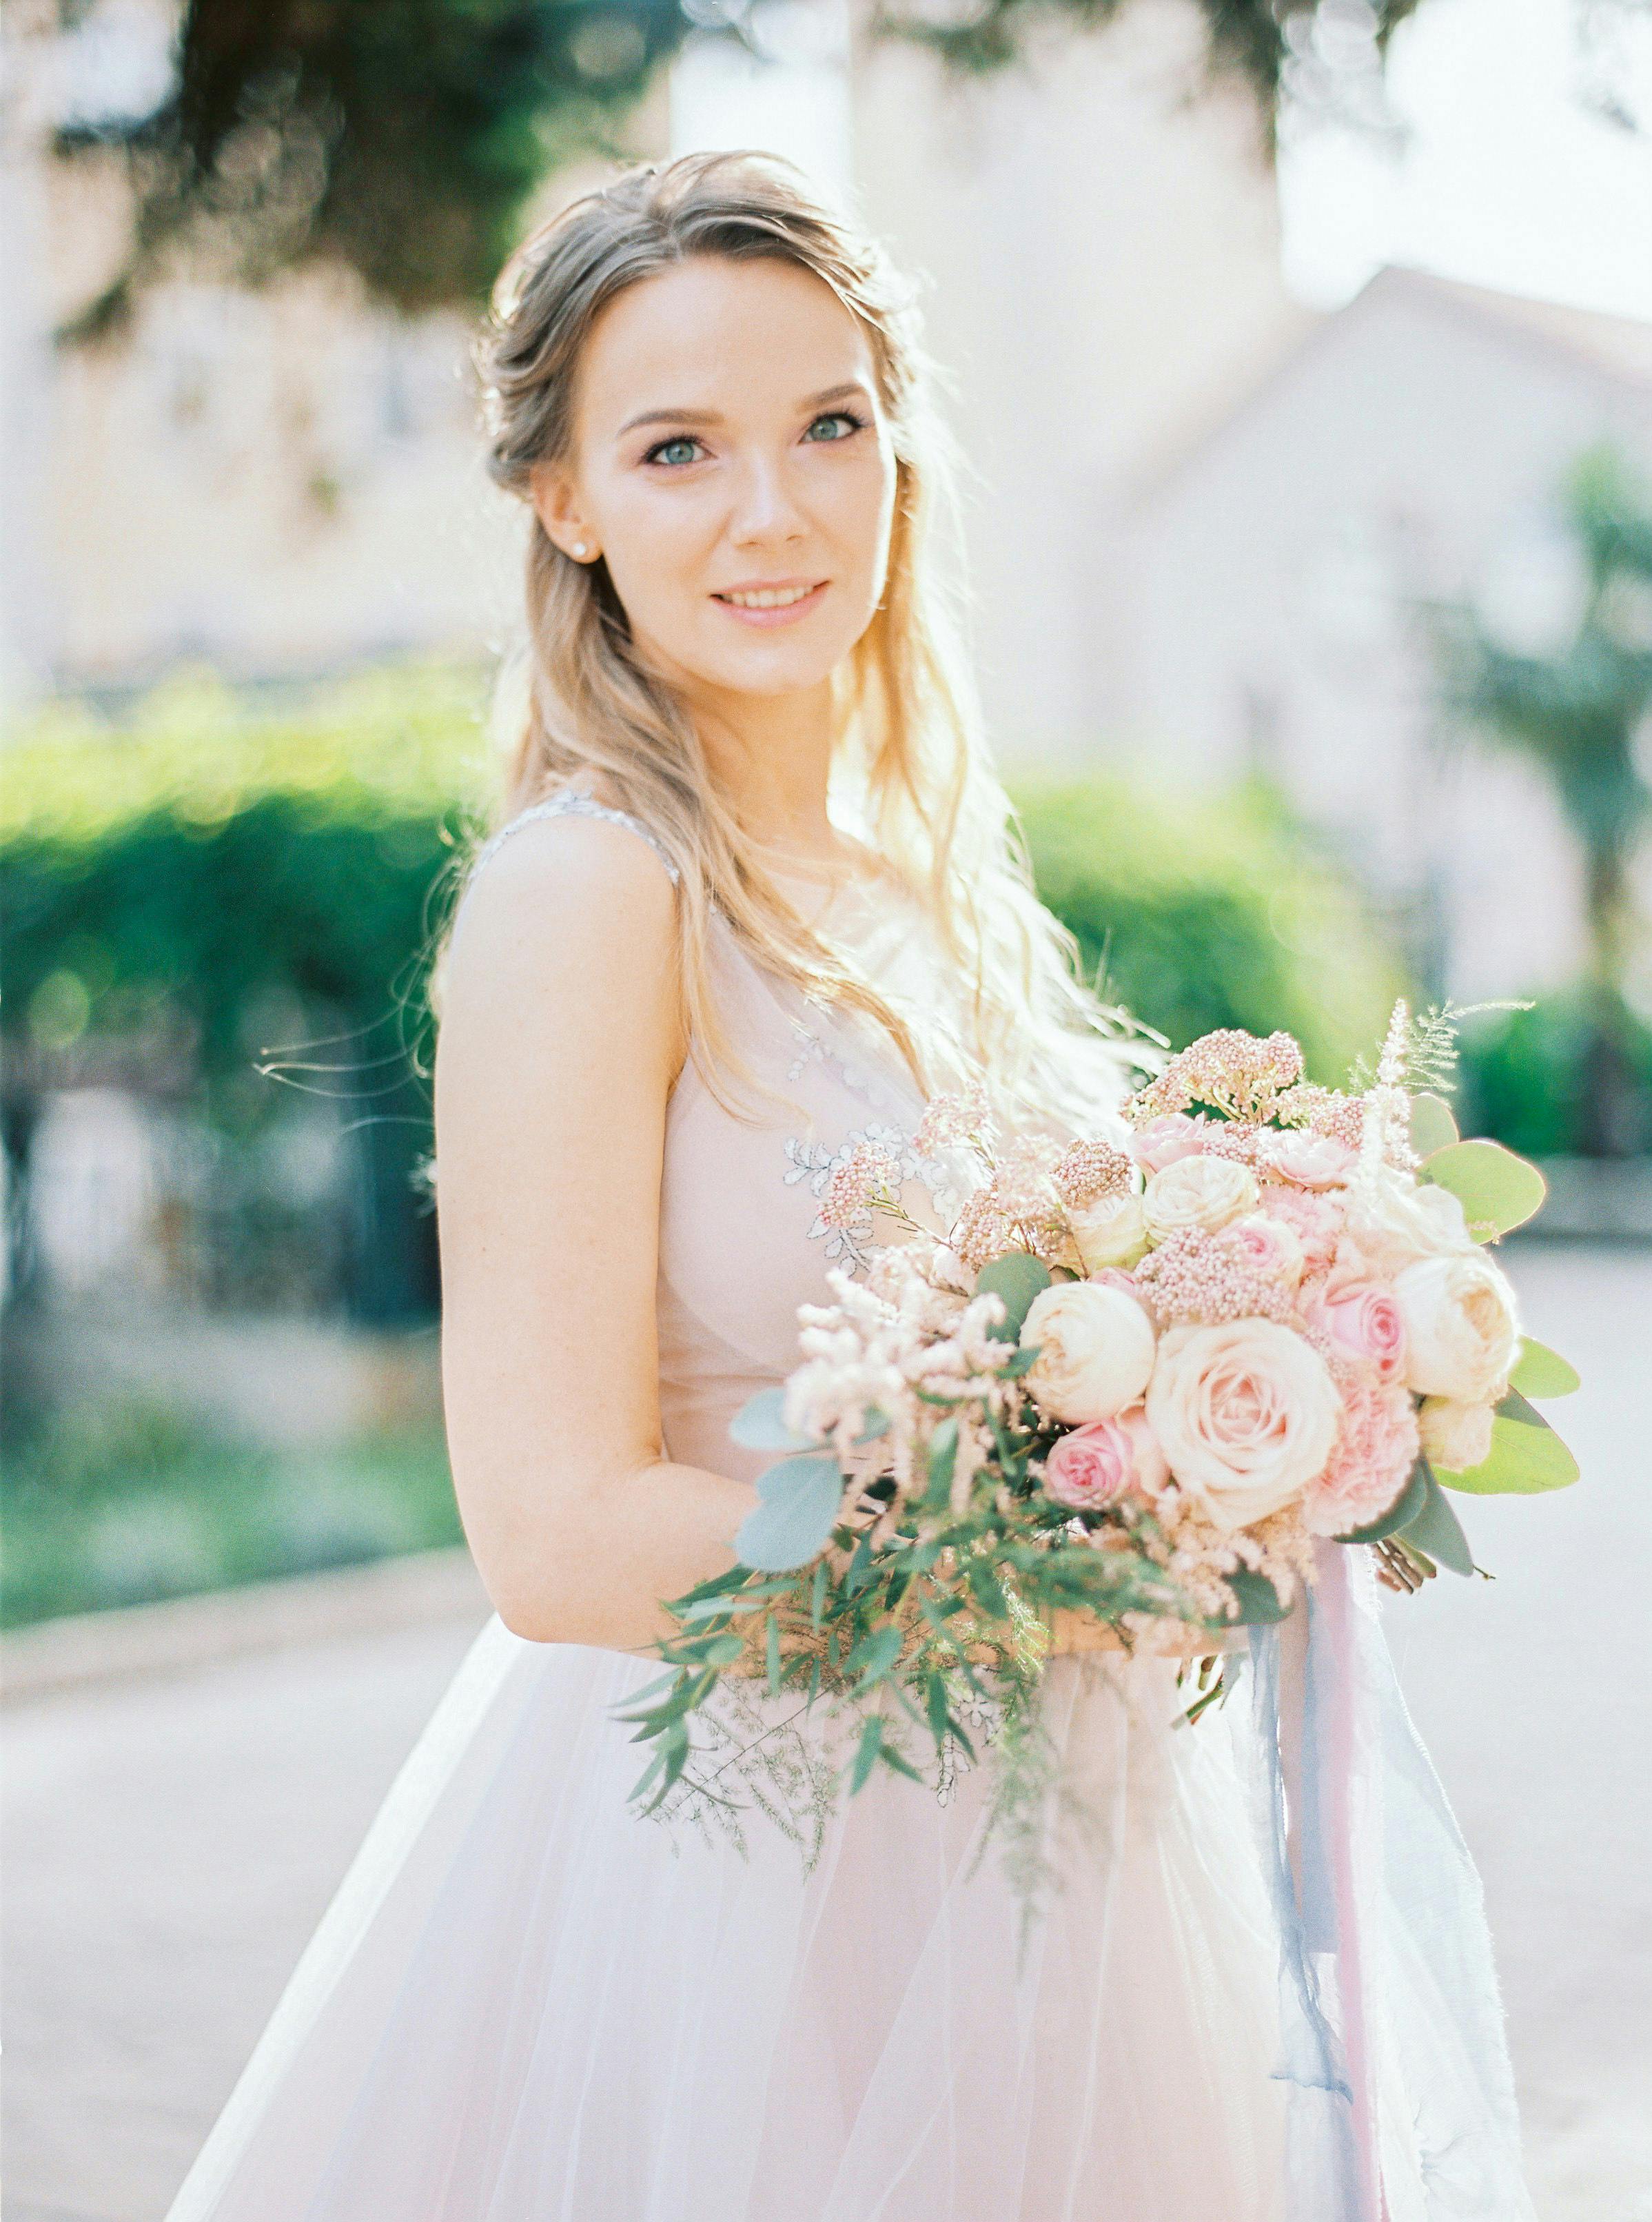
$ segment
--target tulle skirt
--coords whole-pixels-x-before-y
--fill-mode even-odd
[[[1086,1654],[1052,1661],[1040,1703],[1068,1794],[1051,1812],[1044,1850],[1058,1881],[1023,1935],[1018,1892],[996,1841],[977,1857],[987,1818],[988,1770],[963,1767],[946,1794],[881,1772],[821,1827],[810,1869],[778,1826],[751,1816],[743,1842],[637,1815],[627,1802],[640,1757],[616,1710],[660,1670],[656,1660],[520,1641],[493,1621],[479,1639],[396,1784],[176,2204],[169,2222],[1299,2222],[1289,2187],[1291,2079],[1276,1894],[1256,1817],[1268,1793],[1266,1757],[1252,1706],[1237,1698],[1187,1727],[1172,1661]],[[1387,2222],[1514,2221],[1529,2208],[1431,2191],[1410,2084],[1391,2048],[1379,2093]],[[797,1705],[753,1686],[744,1703],[791,1718]],[[824,1757],[839,1730],[807,1719]],[[1325,2205],[1310,2222],[1363,2222]]]

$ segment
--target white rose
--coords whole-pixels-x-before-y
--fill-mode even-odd
[[[1519,1334],[1514,1291],[1500,1270],[1476,1249],[1469,1254],[1426,1259],[1404,1268],[1393,1285],[1407,1331],[1406,1384],[1416,1392],[1471,1403],[1492,1403],[1502,1394],[1518,1353]]]
[[[1104,1197],[1087,1206],[1067,1208],[1065,1215],[1085,1272],[1092,1274],[1109,1266],[1127,1269],[1137,1263],[1151,1246],[1140,1196],[1128,1193]]]
[[[1256,1208],[1259,1197],[1259,1183],[1251,1168],[1230,1158],[1202,1154],[1181,1158],[1150,1177],[1144,1192],[1143,1207],[1146,1227],[1156,1242],[1185,1231],[1213,1232]]]
[[[1478,1252],[1479,1246],[1469,1232],[1460,1200],[1449,1191],[1433,1183],[1415,1183],[1410,1178],[1385,1168],[1370,1181],[1358,1181],[1346,1194],[1346,1230],[1378,1277],[1391,1277],[1421,1259]]]
[[[1324,1361],[1298,1334],[1272,1321],[1247,1318],[1213,1327],[1174,1326],[1163,1336],[1146,1398],[1146,1415],[1176,1479],[1214,1523],[1228,1530],[1256,1522],[1284,1506],[1324,1469],[1335,1442],[1341,1412],[1338,1393]]]
[[[1020,1337],[1021,1346],[1040,1346],[1040,1354],[1027,1375],[1027,1388],[1039,1405],[1052,1417],[1075,1425],[1111,1418],[1140,1396],[1153,1370],[1156,1340],[1153,1325],[1144,1307],[1121,1289],[1088,1282],[1058,1283],[1039,1293],[1029,1308]]]
[[[1493,1408],[1488,1403],[1467,1403],[1440,1397],[1425,1397],[1418,1415],[1423,1451],[1432,1463],[1451,1472],[1462,1472],[1483,1463],[1491,1454],[1493,1438]]]

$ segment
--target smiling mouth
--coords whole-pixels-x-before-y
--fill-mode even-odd
[[[788,609],[818,593],[827,582],[819,581],[812,584],[796,583],[769,588],[746,590],[732,590],[717,593],[713,596],[730,607],[751,611],[764,611]]]

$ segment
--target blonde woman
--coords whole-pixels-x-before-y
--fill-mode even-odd
[[[795,1361],[796,1314],[834,1264],[862,1271],[868,1237],[820,1214],[831,1169],[868,1138],[895,1152],[914,1215],[944,1223],[958,1170],[914,1141],[927,1091],[976,1075],[1013,1118],[1103,1132],[1122,1084],[1118,1053],[1027,879],[937,600],[927,540],[939,455],[910,298],[879,254],[774,158],[744,153],[640,167],[559,214],[506,271],[482,355],[495,475],[529,507],[527,704],[501,825],[474,862],[443,967],[436,1107],[448,1422],[465,1528],[497,1612],[412,1755],[173,2209],[173,2222],[1372,2222],[1528,2215],[1485,1935],[1461,1846],[1409,1773],[1366,1833],[1404,1828],[1415,1886],[1379,1874],[1358,1988],[1268,1863],[1268,1704],[1232,1704],[1180,1734],[1175,1661],[1098,1653],[1065,1627],[1045,1686],[1066,1775],[1101,1823],[1020,1960],[1013,1892],[996,1860],[973,1866],[984,1771],[964,1772],[947,1793],[887,1776],[826,1820],[812,1865],[777,1824],[675,1835],[627,1805],[640,1757],[616,1710],[656,1672],[663,1600],[727,1566],[764,1457],[730,1441],[730,1416]],[[1362,2153],[1347,2068],[1358,2051],[1380,2106]]]

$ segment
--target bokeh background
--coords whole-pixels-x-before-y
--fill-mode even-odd
[[[1318,1077],[1340,1082],[1398,993],[1465,1006],[1458,1117],[1542,1162],[1550,1202],[1508,1254],[1537,1329],[1581,1361],[1587,1502],[1517,1508],[1498,1594],[1410,1606],[1412,1687],[1493,1892],[1545,2222],[1652,2218],[1652,2144],[1629,2095],[1649,2074],[1647,1823],[1611,1754],[1652,1715],[1644,1670],[1569,1628],[1632,1626],[1652,1562],[1638,1353],[1652,1324],[1652,8],[1634,0],[13,0],[3,25],[3,732],[4,1564],[16,1770],[14,2197],[21,2222],[120,2222],[159,2210],[477,1612],[442,1449],[424,968],[467,842],[494,807],[493,671],[516,640],[520,520],[482,473],[468,344],[487,283],[523,228],[627,162],[717,145],[788,154],[914,272],[968,479],[942,561],[964,581],[984,702],[1045,891],[1119,999],[1177,1040],[1221,1023],[1297,1031]],[[1598,1806],[1588,1889],[1561,1832],[1539,1856],[1532,1828]]]

